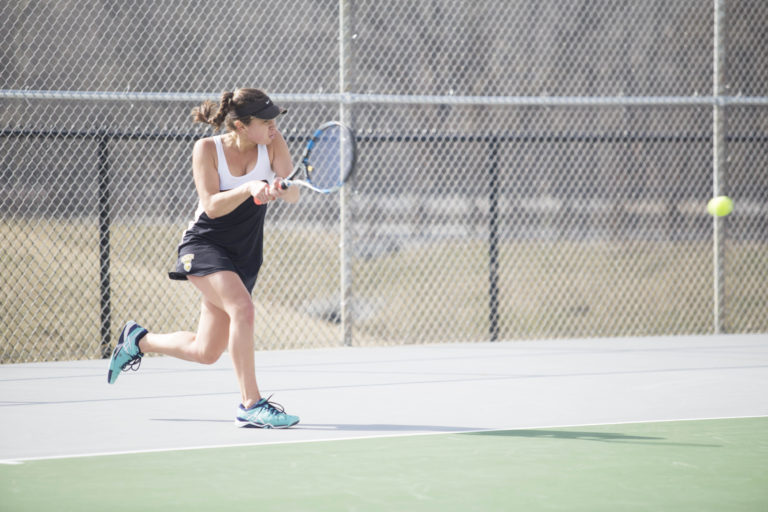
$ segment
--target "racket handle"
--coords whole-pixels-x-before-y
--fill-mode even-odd
[[[290,180],[281,180],[280,182],[280,186],[282,190],[286,190],[289,188],[290,184]]]

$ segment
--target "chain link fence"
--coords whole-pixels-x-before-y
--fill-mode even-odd
[[[99,357],[108,352],[122,323],[132,318],[154,331],[195,330],[200,301],[192,285],[167,280],[182,233],[198,202],[190,172],[193,140],[211,133],[190,120],[191,107],[240,86],[262,87],[290,111],[279,124],[296,156],[308,134],[323,121],[345,117],[357,129],[359,154],[357,176],[339,196],[319,197],[306,192],[298,205],[270,204],[265,237],[265,262],[253,296],[257,309],[257,347],[267,349],[354,345],[734,332],[768,332],[768,32],[768,4],[760,0],[622,1],[359,0],[213,1],[11,0],[0,5],[0,363]],[[715,191],[735,198],[735,213],[717,222],[706,214],[705,204]],[[717,55],[726,56],[720,78],[712,78]],[[725,120],[722,131],[712,124],[715,112]]]

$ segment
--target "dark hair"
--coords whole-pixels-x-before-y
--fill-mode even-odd
[[[222,93],[221,98],[218,104],[207,100],[199,106],[193,109],[192,113],[193,121],[210,124],[217,130],[221,129],[223,123],[230,132],[235,130],[234,122],[238,120],[247,125],[254,116],[246,113],[251,110],[254,104],[262,104],[269,97],[263,90],[251,88],[241,88],[233,92],[226,91]]]

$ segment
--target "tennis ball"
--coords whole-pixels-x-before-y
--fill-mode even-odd
[[[733,208],[733,201],[729,197],[725,196],[719,196],[711,199],[707,206],[707,211],[713,216],[720,217],[725,216],[732,212]]]

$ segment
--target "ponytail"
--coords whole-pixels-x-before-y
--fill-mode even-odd
[[[224,123],[228,113],[233,109],[233,100],[234,92],[223,91],[216,113],[216,103],[207,100],[199,106],[193,109],[192,114],[193,122],[199,122],[212,125],[218,131]]]

